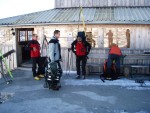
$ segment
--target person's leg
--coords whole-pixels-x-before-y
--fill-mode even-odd
[[[111,45],[109,46],[111,46],[113,42],[113,38],[111,38]]]
[[[59,61],[57,62],[58,64],[58,70],[60,74],[60,78],[61,77],[63,73],[61,65]]]
[[[80,78],[80,64],[81,58],[77,56],[76,58],[76,62],[77,74],[78,75],[77,78]]]
[[[116,78],[118,78],[120,74],[120,56],[117,55],[115,59],[115,62],[116,66],[115,64],[116,70]]]
[[[85,55],[83,58],[82,56],[82,74],[84,77],[85,80],[86,72],[86,65],[87,59]]]
[[[107,63],[107,68],[111,68],[112,62],[112,55],[109,55]]]
[[[113,63],[112,55],[109,55],[107,63],[107,72],[105,73],[109,74],[107,76],[109,75],[110,76],[113,78],[112,69],[112,61]]]
[[[109,37],[108,41],[108,45],[109,49],[111,46],[110,42],[111,44],[111,39]]]
[[[44,60],[43,57],[38,57],[40,58],[37,58],[38,69],[37,74],[40,78],[44,78],[45,70],[44,64]]]
[[[32,58],[32,67],[33,77],[36,77],[36,58]]]
[[[39,80],[41,79],[37,76],[36,67],[37,69],[36,63],[37,65],[37,58],[32,58],[32,68],[33,76],[35,80]]]

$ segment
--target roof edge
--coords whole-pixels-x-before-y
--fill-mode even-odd
[[[19,24],[5,25],[0,25],[1,28],[1,26],[6,27],[10,27],[15,26],[13,27],[22,26],[41,26],[45,25],[43,26],[48,25],[78,25],[78,24],[82,25],[82,21],[81,23],[76,22],[72,22],[70,23],[41,23],[27,24]],[[130,25],[150,25],[150,22],[140,23],[142,22],[88,22],[84,24],[89,25],[115,25],[113,24],[117,25],[115,24],[121,25],[125,25],[123,24]]]

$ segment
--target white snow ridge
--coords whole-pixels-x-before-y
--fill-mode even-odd
[[[82,80],[70,79],[64,80],[65,84],[66,85],[81,86],[88,86],[95,85],[110,86],[119,86],[124,87],[130,90],[150,90],[150,83],[149,81],[145,81],[146,86],[142,87],[141,86],[139,83],[135,83],[135,82],[134,80],[130,80],[125,78],[123,79],[119,79],[114,81],[110,81],[106,80],[104,83],[99,79],[88,79]]]

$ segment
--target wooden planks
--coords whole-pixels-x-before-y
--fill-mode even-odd
[[[124,55],[127,54],[129,55],[126,57],[125,56],[124,63],[124,64],[128,65],[133,64],[144,65],[148,65],[150,63],[150,59],[148,55],[142,55],[144,53],[144,50],[139,50],[127,49],[129,50],[125,49],[122,49],[122,52]],[[92,48],[92,49],[89,55],[89,59],[88,59],[87,63],[97,63],[103,65],[105,60],[109,57],[108,56],[109,49],[96,48]],[[63,70],[67,70],[68,68],[67,69],[68,58],[71,62],[71,64],[69,69],[72,70],[76,70],[76,65],[75,67],[76,61],[76,59],[74,54],[70,51],[69,54],[69,58],[68,55],[68,49],[66,48],[62,48],[62,56],[63,60],[62,64]],[[100,71],[96,69],[92,69],[92,71],[97,72],[95,71]],[[138,54],[140,54],[142,54],[140,55],[138,55],[138,58],[137,55]]]
[[[4,58],[8,67],[11,69],[9,70],[14,70],[15,69],[14,64],[14,59],[15,53],[12,54],[8,56],[9,57]],[[0,47],[1,51],[2,49],[2,54],[6,53],[14,48],[13,47],[12,45],[3,45],[1,46]],[[6,72],[6,70],[7,70],[5,65],[3,61],[4,68],[4,72]],[[1,75],[0,73],[0,77],[1,79]]]
[[[55,0],[55,6],[56,8],[71,7],[79,7],[81,5],[83,7],[97,7],[112,6],[150,6],[150,1],[148,0]]]

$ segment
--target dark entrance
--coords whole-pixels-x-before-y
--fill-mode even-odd
[[[22,56],[22,63],[30,60],[30,52],[27,48],[26,50],[26,47],[30,40],[32,40],[32,37],[34,29],[32,28],[25,28],[27,29],[24,28],[22,29],[18,29],[18,45],[20,49],[20,53],[21,55],[19,56]]]

